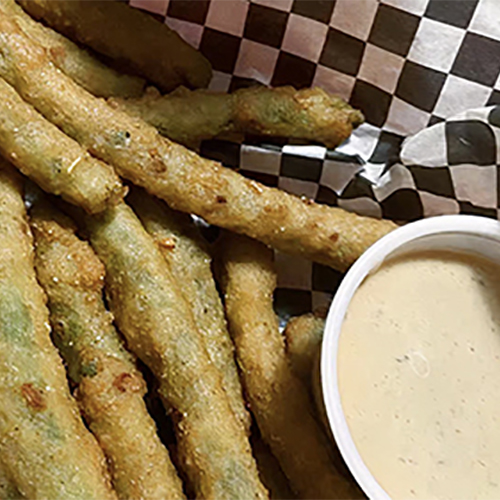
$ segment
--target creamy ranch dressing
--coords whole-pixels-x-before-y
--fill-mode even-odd
[[[385,264],[361,285],[350,304],[339,339],[338,374],[341,402],[355,444],[365,464],[384,490],[394,499],[500,499],[500,268],[477,257],[435,251],[397,258]]]

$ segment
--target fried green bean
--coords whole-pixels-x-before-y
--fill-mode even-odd
[[[149,89],[144,96],[138,99],[109,99],[110,105],[141,118],[158,129],[160,133],[174,141],[190,147],[197,146],[200,141],[228,134],[252,134],[283,137],[316,142],[333,149],[349,137],[354,127],[362,123],[363,119],[361,112],[353,109],[339,97],[330,94],[319,88],[296,90],[292,87],[267,88],[262,86],[237,90],[231,94],[217,93],[204,90],[191,91],[181,88],[170,94],[162,96],[154,89]]]
[[[76,388],[76,397],[85,420],[107,457],[114,487],[121,500],[171,500],[184,498],[181,482],[165,448],[158,436],[155,423],[149,414],[143,398],[146,391],[146,384],[135,363],[135,359],[125,349],[119,336],[112,323],[113,319],[101,300],[104,281],[104,268],[88,243],[77,238],[73,222],[43,201],[35,204],[30,212],[32,229],[35,240],[35,265],[39,282],[47,293],[54,341],[66,363],[69,376]]]
[[[155,20],[149,15],[122,2],[109,1],[61,0],[55,2],[51,0],[18,0],[24,9],[37,19],[43,19],[48,25],[72,39],[84,44],[105,55],[126,65],[131,69],[157,85],[162,91],[169,91],[183,84],[191,88],[206,87],[211,79],[212,73],[210,64],[201,53],[197,51],[166,25]]]
[[[164,258],[134,213],[126,204],[122,203],[96,216],[84,218],[91,244],[106,268],[106,289],[109,304],[120,330],[126,338],[128,347],[151,369],[159,383],[159,393],[167,407],[171,409],[175,424],[179,459],[198,499],[257,499],[266,497],[266,490],[261,484],[246,434],[231,409],[227,396],[222,387],[222,377],[208,356],[202,337],[197,328],[190,308]]]
[[[325,437],[310,411],[311,405],[305,386],[293,374],[286,356],[283,338],[278,329],[278,321],[273,309],[273,295],[276,285],[276,276],[274,268],[272,251],[256,241],[237,235],[226,234],[220,245],[222,260],[222,284],[229,327],[236,347],[237,359],[242,371],[242,377],[247,396],[262,437],[278,460],[295,493],[304,498],[344,499],[356,497],[356,491],[336,469]]]
[[[50,328],[44,293],[37,283],[33,263],[32,241],[22,196],[22,180],[2,161],[0,168],[0,433],[0,454],[7,473],[22,495],[30,499],[79,499],[111,500],[117,498],[110,484],[104,456],[94,438],[83,424],[76,404],[69,392],[64,367],[50,339]]]
[[[296,377],[300,379],[309,392],[310,398],[316,410],[314,413],[325,432],[331,439],[335,462],[341,473],[350,478],[350,473],[341,459],[340,452],[334,444],[334,440],[324,405],[321,388],[321,381],[319,364],[321,347],[325,324],[323,317],[315,313],[309,313],[289,319],[283,334],[285,338],[287,358]]]
[[[299,378],[307,389],[314,408],[314,414],[330,441],[334,462],[341,474],[354,484],[356,484],[349,470],[345,464],[335,443],[324,404],[321,386],[321,380],[319,363],[320,359],[321,345],[325,326],[324,311],[315,311],[315,312],[292,318],[288,322],[284,331],[287,356],[295,376]]]
[[[80,206],[89,212],[95,213],[104,210],[107,205],[114,203],[123,196],[124,188],[112,167],[94,158],[75,141],[67,136],[22,99],[6,81],[0,78],[0,153],[7,158],[24,174],[36,182],[44,190],[63,197],[67,201]]]
[[[165,258],[175,279],[182,285],[181,290],[184,297],[190,305],[198,330],[202,334],[210,360],[221,373],[224,389],[229,399],[233,411],[248,433],[250,428],[250,416],[245,407],[241,385],[234,357],[234,348],[228,332],[223,308],[211,270],[211,258],[206,244],[189,215],[173,211],[164,203],[149,196],[141,190],[132,190],[127,199]]]
[[[118,110],[93,97],[67,77],[51,66],[43,50],[24,36],[5,16],[0,16],[0,54],[3,58],[0,74],[10,81],[22,96],[50,120],[83,145],[94,155],[114,166],[120,175],[167,202],[171,208],[200,216],[210,223],[250,236],[285,252],[298,254],[341,270],[348,268],[371,244],[396,227],[394,223],[360,216],[293,196],[278,189],[266,187],[214,162],[202,158],[195,153],[160,136],[155,128],[138,119]]]
[[[316,358],[319,357],[325,324],[325,319],[312,313],[308,313],[301,316],[291,318],[288,322],[284,331],[287,354],[292,368],[296,376],[302,380],[306,385],[310,387]]]
[[[232,120],[235,113],[234,100],[234,94],[227,94],[211,92],[204,90],[190,91],[183,87],[180,87],[171,93],[162,96],[155,88],[149,87],[143,96],[137,99],[126,99],[112,98],[108,99],[108,104],[113,108],[122,110],[133,116],[138,117],[156,128],[164,136],[178,143],[191,148],[197,148],[201,140],[209,139],[231,131],[233,127]]]
[[[104,64],[89,52],[58,33],[34,20],[17,5],[14,0],[0,0],[0,10],[11,16],[22,31],[46,49],[53,63],[60,69],[88,91],[98,97],[138,97],[144,92],[145,81],[139,77],[121,73]]]

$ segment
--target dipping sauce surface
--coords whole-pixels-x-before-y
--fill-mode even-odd
[[[365,464],[384,490],[394,499],[500,499],[500,267],[474,256],[437,251],[400,257],[386,263],[362,284],[350,303],[339,340],[338,377],[342,405],[353,440]]]

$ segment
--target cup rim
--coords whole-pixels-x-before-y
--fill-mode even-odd
[[[377,481],[364,463],[352,439],[342,407],[338,384],[337,371],[338,341],[346,311],[355,292],[367,276],[372,273],[394,252],[405,245],[418,239],[439,234],[460,233],[487,238],[500,243],[500,222],[483,216],[467,215],[443,215],[417,221],[398,228],[383,237],[370,247],[352,266],[343,279],[335,295],[327,316],[322,344],[320,369],[322,394],[329,425],[342,456],[353,476],[368,498],[376,500],[392,500]]]

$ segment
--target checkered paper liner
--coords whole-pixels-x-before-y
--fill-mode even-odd
[[[404,222],[439,214],[467,213],[499,218],[500,112],[500,68],[500,0],[129,0],[132,6],[145,9],[177,31],[211,61],[215,74],[209,88],[229,92],[256,81],[268,85],[319,86],[344,98],[365,114],[366,121],[347,141],[333,152],[319,146],[303,146],[274,141],[249,140],[244,145],[215,140],[203,144],[201,153],[268,185],[362,214]],[[276,294],[276,305],[282,319],[328,305],[343,275],[327,267],[283,254],[276,255],[280,285]]]

